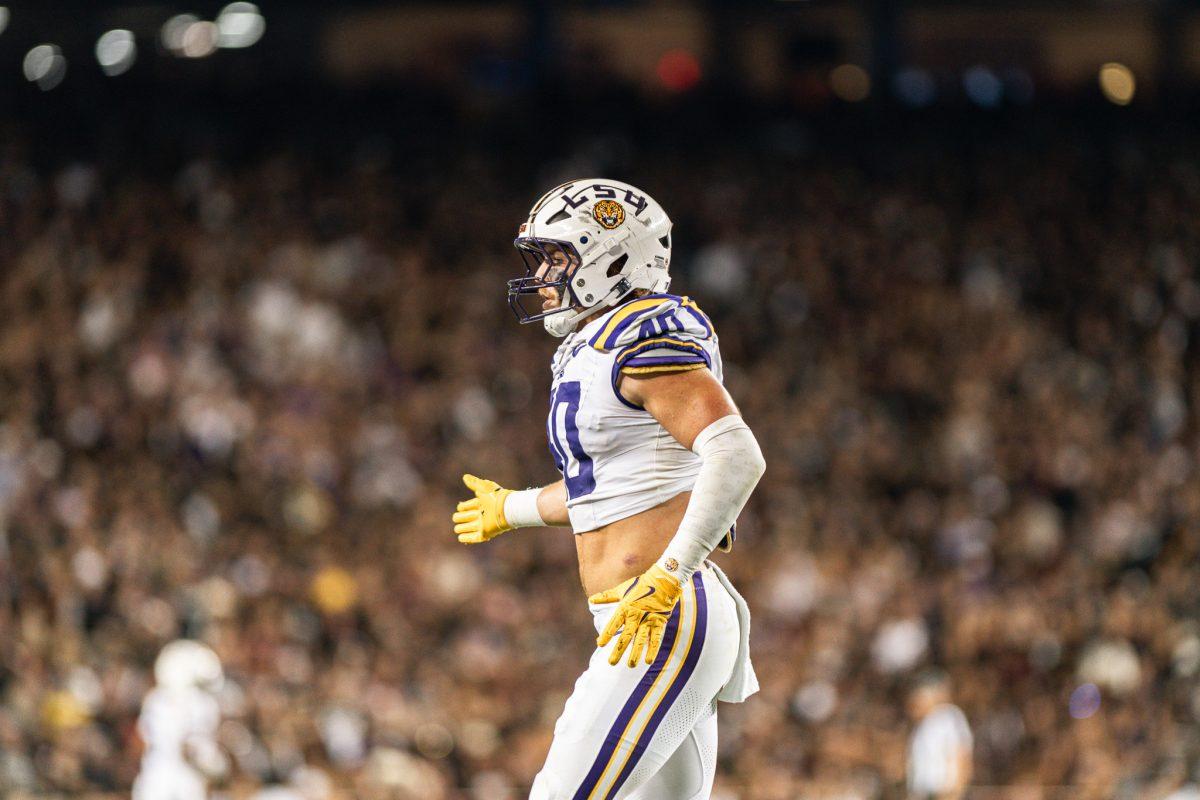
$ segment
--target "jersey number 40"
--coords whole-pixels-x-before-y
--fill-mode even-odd
[[[581,444],[576,418],[579,410],[581,386],[579,381],[562,382],[552,394],[548,422],[548,436],[551,452],[557,468],[563,476],[569,500],[589,495],[594,490],[593,461]]]

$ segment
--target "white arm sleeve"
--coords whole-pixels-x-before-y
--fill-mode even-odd
[[[728,415],[711,423],[697,437],[691,449],[703,459],[685,513],[676,534],[668,545],[658,564],[685,583],[717,546],[735,521],[765,469],[765,462],[755,436],[739,415]]]

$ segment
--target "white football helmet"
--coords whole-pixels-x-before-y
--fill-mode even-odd
[[[542,320],[546,331],[561,338],[573,331],[580,320],[597,311],[617,304],[635,290],[644,289],[656,294],[668,290],[672,222],[658,203],[636,187],[623,182],[606,179],[578,179],[561,185],[544,194],[534,205],[514,242],[526,264],[526,276],[508,281],[508,301],[521,323]],[[538,291],[544,288],[558,290],[559,306],[544,310]]]
[[[212,692],[219,690],[224,680],[223,671],[219,658],[209,647],[193,640],[182,639],[173,641],[166,645],[157,657],[154,668],[155,680],[158,686],[174,689],[196,687]]]

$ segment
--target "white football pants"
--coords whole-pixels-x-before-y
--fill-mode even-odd
[[[730,677],[737,659],[740,632],[735,601],[707,567],[695,573],[668,622],[660,650],[653,664],[628,668],[624,655],[616,667],[607,663],[611,646],[595,650],[557,722],[547,761],[535,780],[529,800],[703,800],[709,797],[715,775],[717,740],[716,697]],[[597,632],[605,627],[617,604],[591,605]]]

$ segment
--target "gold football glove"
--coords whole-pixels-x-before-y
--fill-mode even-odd
[[[457,511],[453,515],[454,530],[460,542],[468,544],[475,544],[487,541],[502,533],[513,529],[504,516],[504,508],[505,498],[513,491],[503,488],[495,482],[468,474],[463,474],[463,481],[467,487],[474,492],[476,497],[457,503]]]
[[[588,601],[598,604],[618,602],[618,606],[597,641],[598,647],[603,647],[621,630],[620,636],[609,657],[609,663],[615,666],[631,643],[627,665],[634,668],[642,655],[648,665],[652,663],[659,650],[668,619],[683,591],[681,582],[656,563],[640,576],[628,580],[613,588],[591,596]]]

